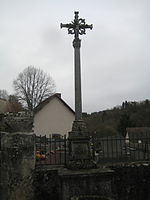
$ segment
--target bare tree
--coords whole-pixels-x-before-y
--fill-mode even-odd
[[[25,103],[30,111],[32,111],[38,104],[51,95],[55,92],[55,84],[52,78],[47,74],[43,72],[43,70],[34,67],[34,66],[30,66],[26,68],[25,68],[23,72],[19,74],[16,80],[14,80],[13,85],[17,95],[21,101]]]

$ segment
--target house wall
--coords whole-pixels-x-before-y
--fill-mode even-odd
[[[34,119],[34,133],[37,135],[45,135],[49,138],[49,134],[58,133],[62,135],[67,135],[70,130],[71,132],[72,124],[73,120],[74,122],[75,116],[58,98],[54,98],[40,110],[35,114]]]

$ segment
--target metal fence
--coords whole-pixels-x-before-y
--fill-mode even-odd
[[[36,164],[39,165],[43,164],[48,165],[66,165],[67,158],[68,154],[67,141],[66,136],[60,137],[54,137],[54,138],[50,135],[48,139],[46,136],[36,136]]]
[[[114,137],[108,137],[104,138],[91,138],[90,143],[91,141],[91,154],[93,155],[93,159],[99,164],[115,164],[121,162],[129,162],[146,161],[150,161],[150,138],[146,137],[147,138],[142,138],[136,137],[132,138]],[[54,165],[66,165],[68,158],[69,151],[68,148],[68,141],[66,137],[67,136],[56,138],[52,138],[52,136],[51,135],[48,139],[45,135],[44,137],[40,136],[36,138],[36,163],[37,165],[41,164]]]
[[[116,138],[112,137],[108,137],[106,138],[98,138],[100,139],[93,138],[93,146],[95,154],[95,160],[99,163],[103,164],[104,163],[110,163],[127,162],[147,161],[150,161],[150,138],[137,138],[139,137],[129,138],[118,137]]]

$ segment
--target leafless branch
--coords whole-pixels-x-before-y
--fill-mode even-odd
[[[42,101],[46,98],[48,97],[55,92],[55,84],[52,78],[47,74],[43,72],[44,71],[39,68],[35,68],[34,66],[30,66],[26,68],[25,69],[25,70],[19,74],[16,80],[14,80],[13,85],[17,95],[20,100],[25,103],[30,111],[31,111]]]

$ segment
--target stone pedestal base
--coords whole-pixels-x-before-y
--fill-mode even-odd
[[[91,149],[90,140],[86,126],[86,125],[82,120],[80,121],[74,121],[73,124],[72,130],[73,131],[69,132],[69,139],[68,137],[69,143],[69,155],[68,168],[73,169],[86,169],[95,168],[96,166],[97,165],[93,162]]]
[[[86,160],[82,159],[84,160],[69,160],[68,165],[67,163],[67,168],[70,169],[74,170],[83,169],[88,169],[97,168],[97,167],[96,163],[92,160]]]
[[[112,194],[112,189],[113,177],[114,173],[112,170],[108,169],[103,170],[101,169],[80,170],[73,171],[71,170],[64,169],[59,173],[59,175],[61,182],[61,200],[112,200],[113,192]]]

